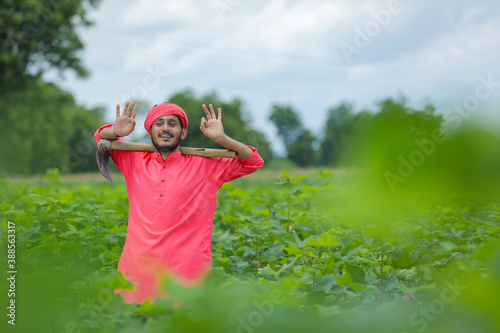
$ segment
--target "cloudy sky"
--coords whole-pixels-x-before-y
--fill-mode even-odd
[[[328,109],[343,101],[353,102],[357,109],[373,107],[376,102],[386,97],[407,96],[412,106],[419,107],[427,101],[433,102],[443,114],[457,103],[471,102],[472,116],[489,116],[500,126],[499,108],[500,100],[500,1],[496,0],[312,0],[103,0],[98,8],[90,11],[90,17],[96,25],[80,32],[86,48],[81,55],[92,76],[82,81],[68,74],[61,85],[76,95],[78,102],[89,106],[106,105],[111,122],[113,118],[113,106],[128,99],[144,99],[153,105],[164,101],[174,93],[189,87],[199,94],[216,91],[225,99],[241,98],[252,118],[254,127],[263,131],[271,141],[276,141],[275,129],[268,119],[273,102],[290,104],[299,112],[306,126],[319,134],[323,127]],[[474,106],[474,95],[483,81],[490,81],[489,87],[483,87],[480,103]]]

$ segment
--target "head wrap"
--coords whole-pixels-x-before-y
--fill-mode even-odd
[[[154,106],[148,113],[145,121],[144,126],[147,132],[149,132],[155,120],[163,116],[168,115],[175,115],[179,117],[184,127],[187,128],[188,124],[188,119],[186,114],[182,108],[177,105],[173,103],[163,103]]]

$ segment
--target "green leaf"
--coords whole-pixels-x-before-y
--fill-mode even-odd
[[[353,290],[358,291],[365,291],[365,286],[361,285],[362,284],[354,283],[352,280],[351,275],[347,272],[346,271],[342,277],[335,276],[335,281],[336,279],[337,284],[352,288]]]
[[[77,232],[79,231],[71,224],[67,222],[66,223],[66,224],[69,228],[70,230],[76,233]]]
[[[323,277],[318,285],[318,289],[323,290],[327,293],[329,293],[332,289],[333,287],[337,285],[337,283],[333,274],[329,274]]]
[[[39,205],[43,205],[47,204],[47,201],[45,197],[37,194],[27,194],[26,197],[30,200],[27,202],[34,203],[35,203]]]
[[[402,253],[395,255],[397,254],[392,254],[392,258],[391,263],[392,267],[400,269],[408,269],[414,266],[419,264],[419,258],[414,256],[408,251],[403,251]]]
[[[333,270],[335,266],[335,257],[334,255],[330,255],[330,257],[326,260],[322,261],[325,262],[324,265],[316,265],[315,267],[322,271],[323,272],[329,272]]]
[[[292,230],[292,233],[290,233],[286,232],[280,235],[280,238],[283,243],[286,244],[290,243],[300,248],[304,247],[305,244],[304,243],[299,237],[296,233],[295,230]]]
[[[150,303],[150,299],[148,297],[135,311],[136,313],[143,314],[153,314],[160,313],[166,310],[167,306],[160,307],[156,305],[154,304],[156,303]]]
[[[408,294],[413,294],[421,289],[420,285],[414,288],[411,288],[402,283],[396,283],[398,284],[393,284],[393,287],[402,291],[403,293]]]
[[[304,179],[308,177],[308,175],[301,175],[303,176],[299,176],[293,177],[291,178],[293,183],[296,184]]]
[[[367,285],[365,291],[368,294],[372,295],[376,295],[380,293],[380,291],[376,286],[372,285]]]
[[[41,229],[41,225],[38,225],[34,227],[27,231],[26,231],[19,236],[19,239],[23,241],[27,241],[28,240]]]
[[[236,256],[231,256],[230,258],[232,262],[232,264],[236,265],[237,267],[244,268],[249,266],[249,263],[241,258],[242,257]]]
[[[301,249],[294,245],[290,243],[287,245],[289,246],[282,249],[287,252],[290,255],[296,255],[298,254],[303,255],[303,251]]]
[[[276,274],[276,272],[268,265],[267,265],[259,271],[261,272],[261,273],[265,275],[271,276],[275,276]]]
[[[256,235],[254,231],[247,227],[244,227],[238,230],[241,234],[242,234],[248,237],[252,237],[250,238],[256,237]]]
[[[249,194],[240,188],[238,187],[236,187],[236,188],[229,192],[228,195],[228,196],[233,197],[237,197],[243,199],[248,198],[249,196]]]
[[[266,208],[266,209],[261,210],[257,212],[258,215],[263,216],[269,216],[271,213],[269,209],[270,208]]]
[[[450,252],[457,247],[457,245],[450,241],[444,240],[446,241],[441,241],[439,244],[442,248],[449,252]]]
[[[113,234],[117,234],[121,232],[122,232],[126,233],[128,229],[128,226],[126,225],[122,225],[120,226],[116,226],[111,229],[111,231]]]
[[[315,187],[313,187],[309,185],[301,185],[302,188],[304,192],[308,193],[309,194],[315,193],[319,191],[319,189]]]
[[[361,284],[365,282],[365,272],[361,267],[350,264],[346,264],[344,269],[348,272],[351,277],[353,282],[357,283],[361,283]]]
[[[319,235],[311,236],[304,240],[305,246],[316,247],[334,247],[342,245],[341,243],[335,240],[334,239],[334,233],[330,231]]]
[[[59,202],[62,203],[66,203],[73,197],[72,192],[73,191],[71,191],[67,193],[59,199]]]
[[[428,233],[426,236],[427,239],[434,239],[438,238],[441,239],[446,238],[446,236],[443,232],[439,231],[435,231]]]

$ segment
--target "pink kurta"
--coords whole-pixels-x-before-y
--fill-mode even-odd
[[[224,183],[251,173],[263,166],[263,160],[254,147],[249,147],[255,152],[246,159],[233,158],[206,158],[195,156],[185,156],[178,152],[171,153],[165,163],[159,153],[139,152],[116,150],[110,151],[110,156],[125,177],[129,202],[129,214],[128,229],[124,247],[117,269],[124,274],[125,278],[136,285],[135,290],[114,290],[122,295],[126,303],[141,303],[148,297],[152,302],[159,296],[167,296],[159,290],[159,274],[167,274],[187,284],[195,284],[201,280],[206,273],[210,271],[212,262],[211,245],[213,222],[213,216],[217,203],[216,199],[217,191]],[[96,141],[100,140],[100,129],[113,126],[108,124],[99,128],[94,135]]]

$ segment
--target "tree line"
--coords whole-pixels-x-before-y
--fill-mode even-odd
[[[90,74],[77,54],[84,46],[76,32],[77,28],[92,25],[87,16],[87,9],[98,4],[97,0],[74,0],[62,2],[5,0],[0,5],[0,19],[3,23],[0,34],[0,139],[4,144],[0,152],[0,176],[44,173],[51,168],[57,168],[64,172],[98,171],[93,158],[97,149],[92,135],[105,121],[105,111],[103,107],[90,108],[78,104],[72,95],[55,84],[44,80],[43,75],[47,70],[73,71],[82,78]],[[456,165],[484,159],[486,164],[498,161],[489,154],[478,156],[474,145],[479,142],[486,151],[497,149],[498,140],[490,134],[480,131],[470,131],[465,135],[466,126],[461,126],[459,133],[445,136],[445,121],[431,103],[419,108],[410,107],[406,99],[402,97],[382,99],[373,110],[356,110],[353,104],[342,103],[329,109],[321,133],[314,133],[303,125],[299,112],[290,105],[274,104],[270,110],[269,119],[276,127],[278,135],[286,148],[286,158],[297,166],[304,167],[369,166],[381,176],[382,180],[394,185],[405,182],[423,159],[428,161],[421,170],[433,165],[440,167],[446,166],[458,174]],[[165,97],[165,101],[173,102],[184,108],[191,119],[198,119],[200,106],[207,101],[224,109],[224,125],[228,135],[258,148],[267,165],[277,157],[265,135],[253,127],[241,99],[223,100],[214,91],[198,97],[189,88]],[[189,134],[182,144],[186,146],[215,147],[200,131],[196,120],[189,123]],[[138,101],[144,112],[153,106],[144,101]],[[438,154],[433,152],[447,148],[446,153]],[[462,160],[464,152],[469,154],[468,159]],[[454,160],[455,166],[449,165]]]

